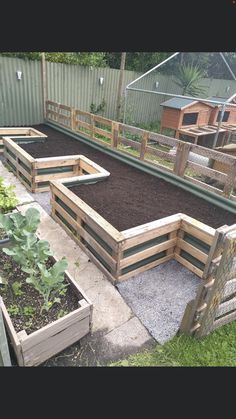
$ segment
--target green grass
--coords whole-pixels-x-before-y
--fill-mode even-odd
[[[177,336],[162,346],[158,345],[152,350],[133,355],[126,359],[115,363],[110,364],[110,366],[136,367],[161,366],[182,366],[186,367],[229,366],[236,366],[236,321],[235,321],[222,327],[203,338],[199,339],[183,335]]]

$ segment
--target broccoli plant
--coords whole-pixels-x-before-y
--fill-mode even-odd
[[[12,257],[14,261],[20,265],[22,270],[29,275],[26,279],[26,282],[31,285],[42,295],[44,302],[41,308],[41,313],[44,309],[48,311],[55,302],[60,302],[60,293],[68,286],[64,282],[64,274],[68,264],[65,258],[63,258],[48,269],[46,265],[49,257],[53,255],[49,243],[45,240],[39,240],[35,234],[40,221],[40,214],[37,209],[31,208],[26,211],[25,216],[19,213],[15,213],[8,215],[0,214],[0,227],[6,231],[11,241],[10,248],[3,248],[4,253]]]
[[[4,178],[2,177],[0,177],[0,213],[2,213],[4,214],[15,208],[16,204],[17,206],[18,201],[14,191],[12,190],[16,187],[14,185],[6,186],[3,185]]]

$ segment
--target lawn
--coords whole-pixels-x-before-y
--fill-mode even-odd
[[[204,338],[198,339],[184,335],[176,336],[164,345],[158,345],[151,351],[147,351],[134,355],[133,355],[126,359],[112,364],[109,366],[138,367],[169,366],[198,367],[206,367],[210,366],[214,367],[219,366],[236,366],[236,323],[235,321],[224,326],[213,332]]]

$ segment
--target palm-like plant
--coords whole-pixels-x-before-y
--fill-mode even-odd
[[[196,97],[204,93],[206,89],[198,84],[200,80],[204,77],[204,71],[203,71],[197,66],[193,64],[186,64],[182,63],[184,64],[179,65],[177,69],[177,74],[176,72],[175,76],[177,80],[175,82],[179,87],[183,88],[182,95],[187,95],[191,96]]]

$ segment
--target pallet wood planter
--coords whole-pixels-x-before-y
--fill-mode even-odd
[[[194,144],[187,143],[177,139],[131,126],[107,119],[97,115],[70,107],[67,125],[60,123],[60,107],[65,106],[51,101],[46,101],[47,111],[46,117],[49,122],[51,121],[81,135],[86,138],[122,154],[126,154],[164,171],[172,173],[176,176],[185,180],[191,184],[196,185],[203,190],[208,191],[232,201],[236,201],[233,192],[234,186],[236,182],[236,172],[232,168],[236,163],[236,157],[217,151]],[[211,159],[211,167],[207,167],[201,163],[195,164],[195,167],[189,157],[191,153]],[[221,166],[215,170],[214,165],[217,161],[223,165],[221,170]],[[174,146],[177,150],[176,154],[168,152]],[[216,180],[220,181],[214,187],[209,183]],[[216,127],[210,128],[203,127],[210,132],[215,131]],[[98,123],[103,126],[103,129],[97,127]]]
[[[53,217],[68,233],[91,258],[113,283],[119,282],[171,259],[174,258],[194,272],[201,278],[207,258],[208,253],[215,233],[214,229],[192,218],[182,214],[177,214],[132,228],[120,232],[70,190],[66,179],[63,180],[50,182],[52,197],[51,201]],[[180,230],[183,234],[180,238],[179,234]]]
[[[15,353],[19,366],[35,366],[39,365],[56,354],[60,352],[79,340],[91,331],[92,317],[92,304],[81,288],[70,274],[66,271],[67,278],[69,282],[78,296],[78,309],[75,310],[53,322],[28,335],[25,330],[23,330],[17,333],[14,327],[2,298],[0,296],[0,305],[7,331]]]
[[[35,129],[30,127],[26,127],[22,128],[21,127],[7,128],[1,127],[0,130],[0,154],[3,153],[4,146],[3,141],[3,137],[7,137],[10,136],[11,138],[15,138],[19,140],[23,137],[30,137],[31,141],[32,139],[41,137],[42,138],[47,138],[47,135],[46,135]]]
[[[184,214],[180,213],[122,231],[116,229],[68,188],[65,181],[51,181],[52,203],[52,217],[61,225],[113,284],[118,283],[167,261],[174,259],[199,277],[199,287],[197,291],[196,298],[187,304],[180,327],[181,332],[199,337],[204,336],[216,328],[236,319],[236,229],[236,225],[214,229]]]
[[[11,137],[3,137],[4,149],[4,156],[8,165],[28,190],[32,192],[44,192],[50,190],[49,181],[53,179],[64,178],[75,178],[80,177],[81,181],[88,179],[92,180],[93,178],[97,180],[101,179],[104,177],[109,176],[109,172],[85,157],[81,155],[76,155],[42,158],[34,158],[20,147]]]

